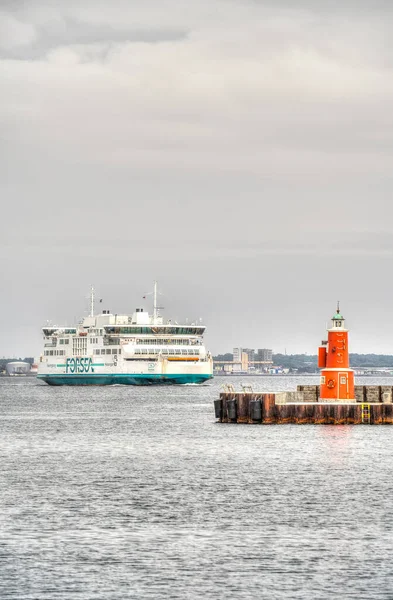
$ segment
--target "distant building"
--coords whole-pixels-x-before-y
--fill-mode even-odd
[[[247,354],[248,360],[249,364],[250,363],[254,362],[255,358],[255,350],[253,349],[245,348],[244,350],[243,348],[243,353]]]
[[[247,352],[243,351],[241,355],[241,370],[245,372],[247,372],[249,367],[249,361]]]
[[[8,375],[12,376],[21,375],[25,375],[30,372],[31,366],[31,364],[27,362],[16,361],[14,362],[10,362],[6,364],[6,370]]]
[[[248,362],[253,362],[255,359],[255,351],[254,349],[246,348],[242,348],[238,347],[240,348],[234,348],[233,351],[233,361],[236,362],[242,362],[242,355],[246,353],[248,360]]]
[[[233,348],[233,362],[236,363],[240,363],[243,350],[242,348]]]
[[[244,348],[238,347],[233,349],[233,355],[234,371],[240,371],[246,372],[250,370],[253,371],[257,370],[258,371],[266,369],[261,363],[273,364],[272,355],[272,349],[260,349],[256,350],[249,348]]]
[[[272,349],[258,349],[256,353],[256,357],[255,360],[259,361],[268,362],[272,362],[272,353],[273,355]]]

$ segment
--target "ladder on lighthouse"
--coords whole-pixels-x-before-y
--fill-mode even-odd
[[[370,404],[362,403],[361,408],[361,422],[365,424],[370,424]]]

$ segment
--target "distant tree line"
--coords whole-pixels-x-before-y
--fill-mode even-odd
[[[272,360],[273,358],[274,365],[281,366],[286,369],[295,370],[299,372],[299,373],[306,372],[310,373],[318,371],[317,360],[317,355],[297,354],[292,355],[278,354],[273,354]]]
[[[317,355],[297,354],[290,355],[282,354],[273,354],[272,360],[275,366],[279,366],[300,372],[318,372],[317,359]],[[366,368],[389,367],[393,368],[393,355],[377,354],[355,354],[350,354],[350,366],[356,368]],[[233,361],[233,354],[227,353],[213,357],[217,361]]]
[[[356,367],[393,367],[393,355],[377,354],[350,354],[350,360],[351,366]]]
[[[218,361],[233,361],[233,354],[231,353],[227,353],[225,354],[220,354],[214,357],[213,356],[213,360]]]

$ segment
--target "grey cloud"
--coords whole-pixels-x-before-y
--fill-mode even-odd
[[[116,29],[99,25],[82,23],[71,19],[64,19],[63,21],[49,27],[36,28],[36,37],[27,44],[14,44],[9,47],[5,47],[0,53],[0,57],[18,60],[43,60],[53,50],[57,48],[85,46],[92,49],[90,55],[96,59],[104,60],[112,45],[126,43],[140,43],[155,44],[165,42],[182,40],[187,37],[187,31],[176,29],[132,29],[132,27],[121,29]]]
[[[29,23],[22,22],[15,18],[10,14],[5,14],[0,12],[0,52],[2,51],[6,55],[8,53],[33,44],[36,38],[36,31],[34,26]]]
[[[277,350],[314,351],[338,295],[353,328],[354,350],[386,351],[391,348],[393,321],[391,314],[392,208],[392,38],[391,3],[375,2],[204,1],[189,4],[176,0],[136,2],[75,1],[46,3],[38,0],[1,4],[2,12],[14,25],[0,59],[0,176],[2,261],[0,265],[3,309],[0,315],[1,353],[34,354],[40,349],[39,328],[44,320],[66,321],[83,312],[88,288],[93,281],[115,311],[131,310],[155,278],[166,293],[169,317],[202,316],[208,325],[208,341],[213,351],[229,350],[233,346],[271,346]],[[385,328],[379,339],[368,316],[372,305]]]

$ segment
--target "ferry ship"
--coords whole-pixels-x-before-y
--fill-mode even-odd
[[[94,289],[91,290],[90,314],[75,327],[43,327],[44,349],[39,361],[37,378],[51,385],[111,385],[115,384],[136,385],[201,383],[213,377],[213,362],[212,357],[203,344],[203,335],[206,327],[200,323],[180,324],[164,320],[157,305],[157,284],[155,281],[153,312],[152,316],[142,308],[137,308],[132,315],[122,315],[112,314],[107,309],[96,315],[94,308]]]

